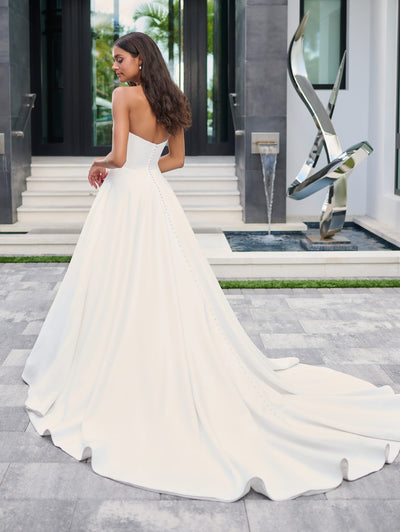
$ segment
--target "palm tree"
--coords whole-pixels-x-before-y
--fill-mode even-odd
[[[133,14],[133,19],[135,23],[140,19],[145,19],[145,32],[163,49],[168,51],[168,60],[171,66],[174,60],[174,44],[179,45],[180,37],[180,0],[160,0],[155,2],[145,2],[139,5],[135,10]]]

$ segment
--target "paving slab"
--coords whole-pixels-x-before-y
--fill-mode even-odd
[[[4,462],[0,462],[0,483],[2,482],[3,478],[4,477],[9,465],[8,463]]]
[[[94,472],[89,462],[73,460],[66,463],[45,462],[19,463],[10,463],[0,487],[0,499],[51,499],[62,500],[93,499],[160,499],[160,494],[153,491],[138,488],[99,475]]]
[[[139,532],[249,532],[245,507],[243,502],[226,503],[207,501],[193,500],[189,502],[165,500],[154,501],[128,501],[120,500],[84,501],[79,500],[77,504],[70,532],[134,531]]]
[[[23,384],[14,384],[6,385],[2,384],[0,387],[0,405],[7,407],[13,407],[20,406],[24,405],[27,395],[27,386]]]
[[[24,366],[27,358],[31,350],[27,349],[12,349],[7,357],[3,362],[3,366]],[[25,330],[24,330],[22,334],[25,334]]]
[[[370,500],[323,501],[302,499],[298,500],[268,503],[260,503],[256,501],[246,501],[245,503],[251,532],[383,532],[397,532],[400,519],[400,503],[396,500],[379,500],[379,504],[371,504]]]
[[[397,364],[389,364],[385,363],[381,365],[382,369],[388,374],[392,381],[400,383],[400,356]]]
[[[22,405],[18,407],[0,407],[0,438],[3,431],[13,431],[24,432],[28,426],[29,422],[26,412]]]
[[[53,444],[50,436],[40,437],[30,422],[23,405],[28,386],[20,379],[24,364],[67,269],[67,264],[22,264],[0,264],[1,305],[0,310],[0,530],[29,532],[82,531],[135,531],[223,532],[227,531],[272,532],[276,530],[287,532],[396,532],[400,521],[400,459],[377,472],[352,482],[344,482],[337,488],[326,493],[279,502],[272,501],[252,490],[242,499],[231,504],[191,499],[137,488],[96,475],[89,462],[75,460]],[[239,320],[252,340],[266,356],[273,358],[297,356],[302,363],[325,365],[369,381],[378,386],[388,385],[400,394],[400,289],[256,289],[232,289],[223,291]]]
[[[21,384],[21,378],[22,368],[21,366],[5,365],[0,365],[0,384],[8,385],[13,384]]]
[[[76,501],[69,501],[47,500],[42,501],[30,500],[0,500],[0,531],[5,532],[70,532],[72,520],[75,511]]]
[[[62,450],[53,444],[50,435],[42,436],[37,433],[22,431],[0,431],[0,462],[27,463],[53,462],[60,463],[76,463],[76,459],[72,457]]]

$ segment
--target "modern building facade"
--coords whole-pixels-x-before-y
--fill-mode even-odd
[[[193,109],[193,126],[186,136],[187,154],[194,156],[235,155],[244,223],[265,222],[265,204],[260,157],[252,152],[251,137],[252,132],[279,132],[280,138],[273,216],[275,222],[318,219],[325,190],[301,201],[287,200],[286,191],[307,156],[316,133],[315,124],[290,83],[287,72],[287,52],[289,43],[305,11],[310,11],[305,47],[308,73],[322,101],[327,102],[342,52],[347,49],[346,68],[333,119],[344,148],[365,139],[373,145],[374,153],[351,175],[348,186],[348,215],[370,217],[395,229],[400,221],[399,122],[398,118],[399,78],[399,2],[394,0],[163,0],[146,2],[131,0],[4,0],[0,2],[0,134],[0,161],[0,223],[14,223],[32,156],[95,156],[108,151],[111,137],[111,92],[116,85],[111,69],[111,44],[119,35],[135,30],[148,32],[159,44],[175,81],[187,94]],[[229,93],[236,93],[236,129],[244,133],[235,135],[229,100]],[[26,94],[36,94],[35,106],[27,122]]]

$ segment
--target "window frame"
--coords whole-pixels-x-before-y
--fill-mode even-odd
[[[347,0],[340,0],[340,40],[340,58],[342,58],[344,53],[346,49],[347,41]],[[344,68],[343,74],[340,87],[342,90],[347,88],[347,81],[346,68]],[[333,83],[331,84],[313,84],[313,87],[318,90],[319,89],[333,89]],[[304,4],[305,0],[300,0],[300,20],[302,20],[304,13]]]

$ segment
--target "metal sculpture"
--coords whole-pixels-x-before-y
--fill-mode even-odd
[[[288,197],[298,200],[309,196],[325,187],[330,186],[322,208],[320,219],[320,234],[323,239],[331,237],[342,229],[345,221],[347,204],[347,180],[354,168],[371,154],[373,149],[368,142],[363,141],[343,151],[331,120],[335,105],[343,73],[346,51],[343,56],[326,110],[318,97],[307,75],[303,52],[304,34],[305,27],[309,16],[309,11],[302,20],[290,44],[288,58],[288,69],[291,80],[297,92],[309,110],[318,128],[318,132],[310,152],[298,175],[288,189]],[[310,175],[311,171],[316,166],[323,146],[329,163],[316,173]]]

